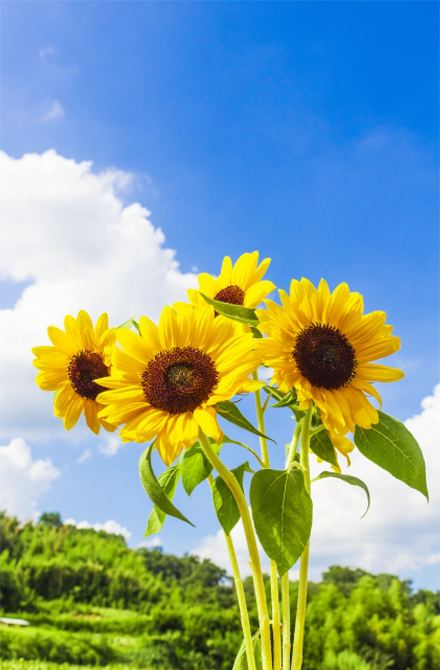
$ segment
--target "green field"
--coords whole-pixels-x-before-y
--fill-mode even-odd
[[[176,557],[157,550],[129,550],[122,537],[63,525],[57,515],[50,515],[47,521],[20,527],[17,520],[1,515],[2,616],[26,619],[30,627],[1,626],[1,656],[4,670],[57,670],[62,667],[140,668],[146,670],[231,670],[236,653],[241,644],[240,620],[233,587],[224,570],[209,561],[192,556]],[[303,670],[437,670],[440,666],[440,607],[438,595],[428,591],[411,592],[411,584],[388,574],[372,575],[362,570],[332,566],[323,576],[323,581],[309,585]],[[253,631],[259,629],[252,579],[246,578],[244,585]],[[297,583],[291,582],[291,621],[295,619]],[[269,597],[271,584],[266,576],[266,588]]]

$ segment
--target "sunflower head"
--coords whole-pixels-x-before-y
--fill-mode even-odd
[[[216,403],[230,398],[239,392],[254,390],[263,384],[247,378],[260,364],[261,356],[250,333],[239,333],[228,319],[216,319],[212,308],[206,305],[199,308],[186,304],[180,304],[178,309],[167,307],[163,310],[158,327],[145,316],[139,319],[140,335],[123,328],[117,330],[117,338],[122,349],[115,348],[112,358],[111,376],[97,381],[109,390],[98,395],[98,401],[105,406],[99,416],[116,425],[125,424],[120,433],[123,441],[145,442],[155,437],[158,450],[165,464],[171,464],[183,448],[188,448],[197,441],[200,429],[220,443],[224,436],[217,423]]]
[[[42,346],[31,349],[35,355],[34,366],[40,370],[36,378],[37,383],[42,390],[57,391],[54,406],[55,416],[62,418],[66,430],[70,430],[77,422],[80,416],[84,412],[87,424],[92,431],[98,434],[102,425],[107,431],[114,431],[115,427],[106,421],[98,418],[98,413],[102,408],[95,398],[106,389],[95,380],[108,376],[112,350],[115,343],[115,329],[108,329],[108,314],[102,314],[94,327],[88,313],[81,309],[76,319],[68,314],[64,319],[65,331],[50,325],[47,332],[54,346]]]
[[[200,293],[202,293],[208,297],[221,302],[253,308],[257,307],[267,295],[275,289],[275,285],[270,281],[262,279],[270,263],[270,259],[265,259],[258,265],[259,254],[256,250],[252,253],[244,253],[233,266],[230,257],[224,257],[221,273],[217,278],[205,273],[198,275],[199,289],[188,289],[187,293],[191,304],[203,307],[206,303]]]
[[[400,380],[405,375],[401,371],[374,362],[395,352],[400,348],[400,339],[392,335],[392,327],[385,324],[386,314],[378,311],[363,315],[363,299],[359,293],[351,292],[346,284],[340,284],[331,294],[326,282],[322,279],[317,289],[304,277],[300,282],[292,279],[290,295],[283,291],[279,292],[282,305],[278,305],[269,300],[264,301],[268,310],[257,310],[261,331],[270,336],[262,341],[263,360],[274,369],[273,382],[279,385],[282,391],[296,390],[301,409],[306,409],[312,400],[319,409],[322,420],[336,448],[346,455],[350,448],[350,441],[344,436],[358,425],[367,429],[379,421],[377,410],[372,406],[367,396],[372,396],[381,404],[381,398],[372,382],[383,381],[388,382]]]

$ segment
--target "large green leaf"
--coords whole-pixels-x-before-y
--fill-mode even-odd
[[[199,441],[198,441],[188,449],[185,453],[183,461],[182,474],[182,484],[187,494],[190,495],[196,487],[206,479],[212,471],[213,467],[205,455]],[[218,455],[220,448],[212,438],[208,438],[211,445]]]
[[[338,467],[338,462],[335,449],[330,438],[325,430],[321,430],[312,436],[310,442],[310,448],[320,459]]]
[[[370,495],[369,490],[365,483],[360,479],[354,476],[337,473],[329,471],[324,471],[317,476],[313,481],[328,478],[334,478],[342,480],[351,485],[360,487],[365,491],[367,498],[367,508],[365,512],[361,518],[366,515],[370,506]]]
[[[236,404],[230,401],[222,401],[213,406],[221,417],[238,426],[252,433],[261,437],[264,437],[274,442],[273,440],[256,429],[244,416],[239,409]]]
[[[173,499],[179,480],[181,468],[180,464],[169,467],[158,476],[158,482],[167,497],[170,501]],[[154,506],[147,523],[147,528],[144,537],[160,532],[167,516],[165,512]]]
[[[259,633],[257,633],[252,636],[252,648],[253,648],[256,670],[262,670],[262,660],[261,639]],[[231,670],[248,670],[249,666],[248,666],[245,642],[244,639],[234,662],[233,669]]]
[[[289,471],[281,470],[264,469],[259,471],[253,476],[250,487],[250,501],[255,529],[262,546],[267,555],[277,563],[278,571],[281,577],[291,568],[301,555],[308,541],[312,525],[312,501],[305,488],[304,481],[304,476],[301,470],[295,469]]]
[[[387,471],[395,477],[423,494],[428,498],[425,463],[420,447],[414,437],[402,423],[394,418],[379,411],[379,424],[373,424],[369,430],[356,426],[354,440],[357,447],[364,456]]]
[[[200,293],[207,303],[213,306],[216,312],[242,324],[256,327],[259,325],[259,321],[255,313],[255,309],[223,302],[212,299],[201,293]]]
[[[222,478],[218,475],[213,484],[212,490],[214,507],[219,521],[225,533],[229,535],[232,530],[240,519],[240,514],[239,509],[234,497],[229,488]],[[243,479],[245,471],[251,471],[247,462],[232,470],[242,489],[243,489]]]
[[[151,465],[151,456],[155,446],[154,441],[142,454],[139,461],[139,471],[142,484],[147,494],[155,506],[160,510],[166,514],[173,516],[193,525],[172,503],[168,498],[166,494],[157,480]]]

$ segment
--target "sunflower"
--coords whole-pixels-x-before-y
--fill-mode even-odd
[[[223,434],[217,422],[215,403],[229,399],[238,392],[255,390],[263,384],[248,379],[248,375],[257,369],[262,356],[256,350],[255,340],[250,333],[237,333],[233,323],[225,319],[216,319],[210,306],[195,308],[188,304],[181,304],[178,310],[165,306],[158,326],[145,316],[139,319],[140,334],[121,328],[117,330],[117,339],[122,348],[113,350],[111,376],[98,382],[109,389],[98,396],[98,401],[106,406],[98,415],[115,424],[125,424],[120,433],[122,441],[145,442],[157,436],[156,445],[164,462],[169,466],[184,448],[188,448],[197,441],[201,429],[220,445]]]
[[[54,415],[63,419],[64,428],[69,431],[77,422],[83,411],[88,426],[94,433],[99,434],[101,425],[108,431],[114,431],[115,427],[106,421],[98,418],[98,411],[103,408],[96,399],[99,393],[105,389],[94,380],[108,376],[112,349],[115,344],[115,328],[108,329],[108,317],[106,313],[101,314],[94,328],[88,312],[80,310],[76,319],[69,315],[64,318],[65,331],[50,325],[47,333],[54,346],[42,346],[33,348],[32,351],[36,357],[32,364],[40,371],[35,379],[41,390],[58,391],[54,403]]]
[[[375,387],[369,382],[390,382],[399,380],[405,375],[402,371],[372,362],[398,351],[400,347],[400,338],[391,335],[392,327],[385,324],[386,313],[381,311],[363,314],[363,298],[358,292],[351,292],[345,283],[340,284],[331,295],[327,283],[322,279],[317,290],[308,280],[303,278],[300,282],[292,279],[290,297],[285,291],[279,290],[282,307],[269,300],[264,301],[268,310],[257,310],[261,330],[269,336],[262,341],[261,348],[264,362],[274,369],[273,381],[285,392],[295,387],[301,409],[306,409],[311,399],[319,409],[322,420],[336,448],[345,454],[353,448],[345,433],[354,432],[355,424],[367,429],[379,421],[378,413],[366,396],[373,396],[381,405],[381,398]]]
[[[258,266],[259,253],[255,251],[251,253],[245,253],[239,258],[233,267],[230,257],[224,257],[221,273],[217,279],[206,273],[198,275],[199,289],[187,289],[189,301],[194,305],[203,306],[207,303],[200,294],[201,293],[212,299],[231,304],[254,308],[258,306],[266,296],[275,289],[275,285],[267,280],[261,281],[270,263],[270,259],[265,259]]]

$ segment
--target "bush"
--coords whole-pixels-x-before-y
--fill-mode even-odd
[[[114,651],[105,640],[101,640],[94,636],[83,637],[69,635],[68,633],[44,630],[24,629],[17,630],[3,629],[2,634],[1,657],[7,659],[42,660],[57,663],[63,663],[83,665],[105,665],[117,659]]]
[[[371,666],[355,653],[350,651],[343,651],[336,655],[334,652],[327,653],[323,668],[323,670],[371,670]]]

